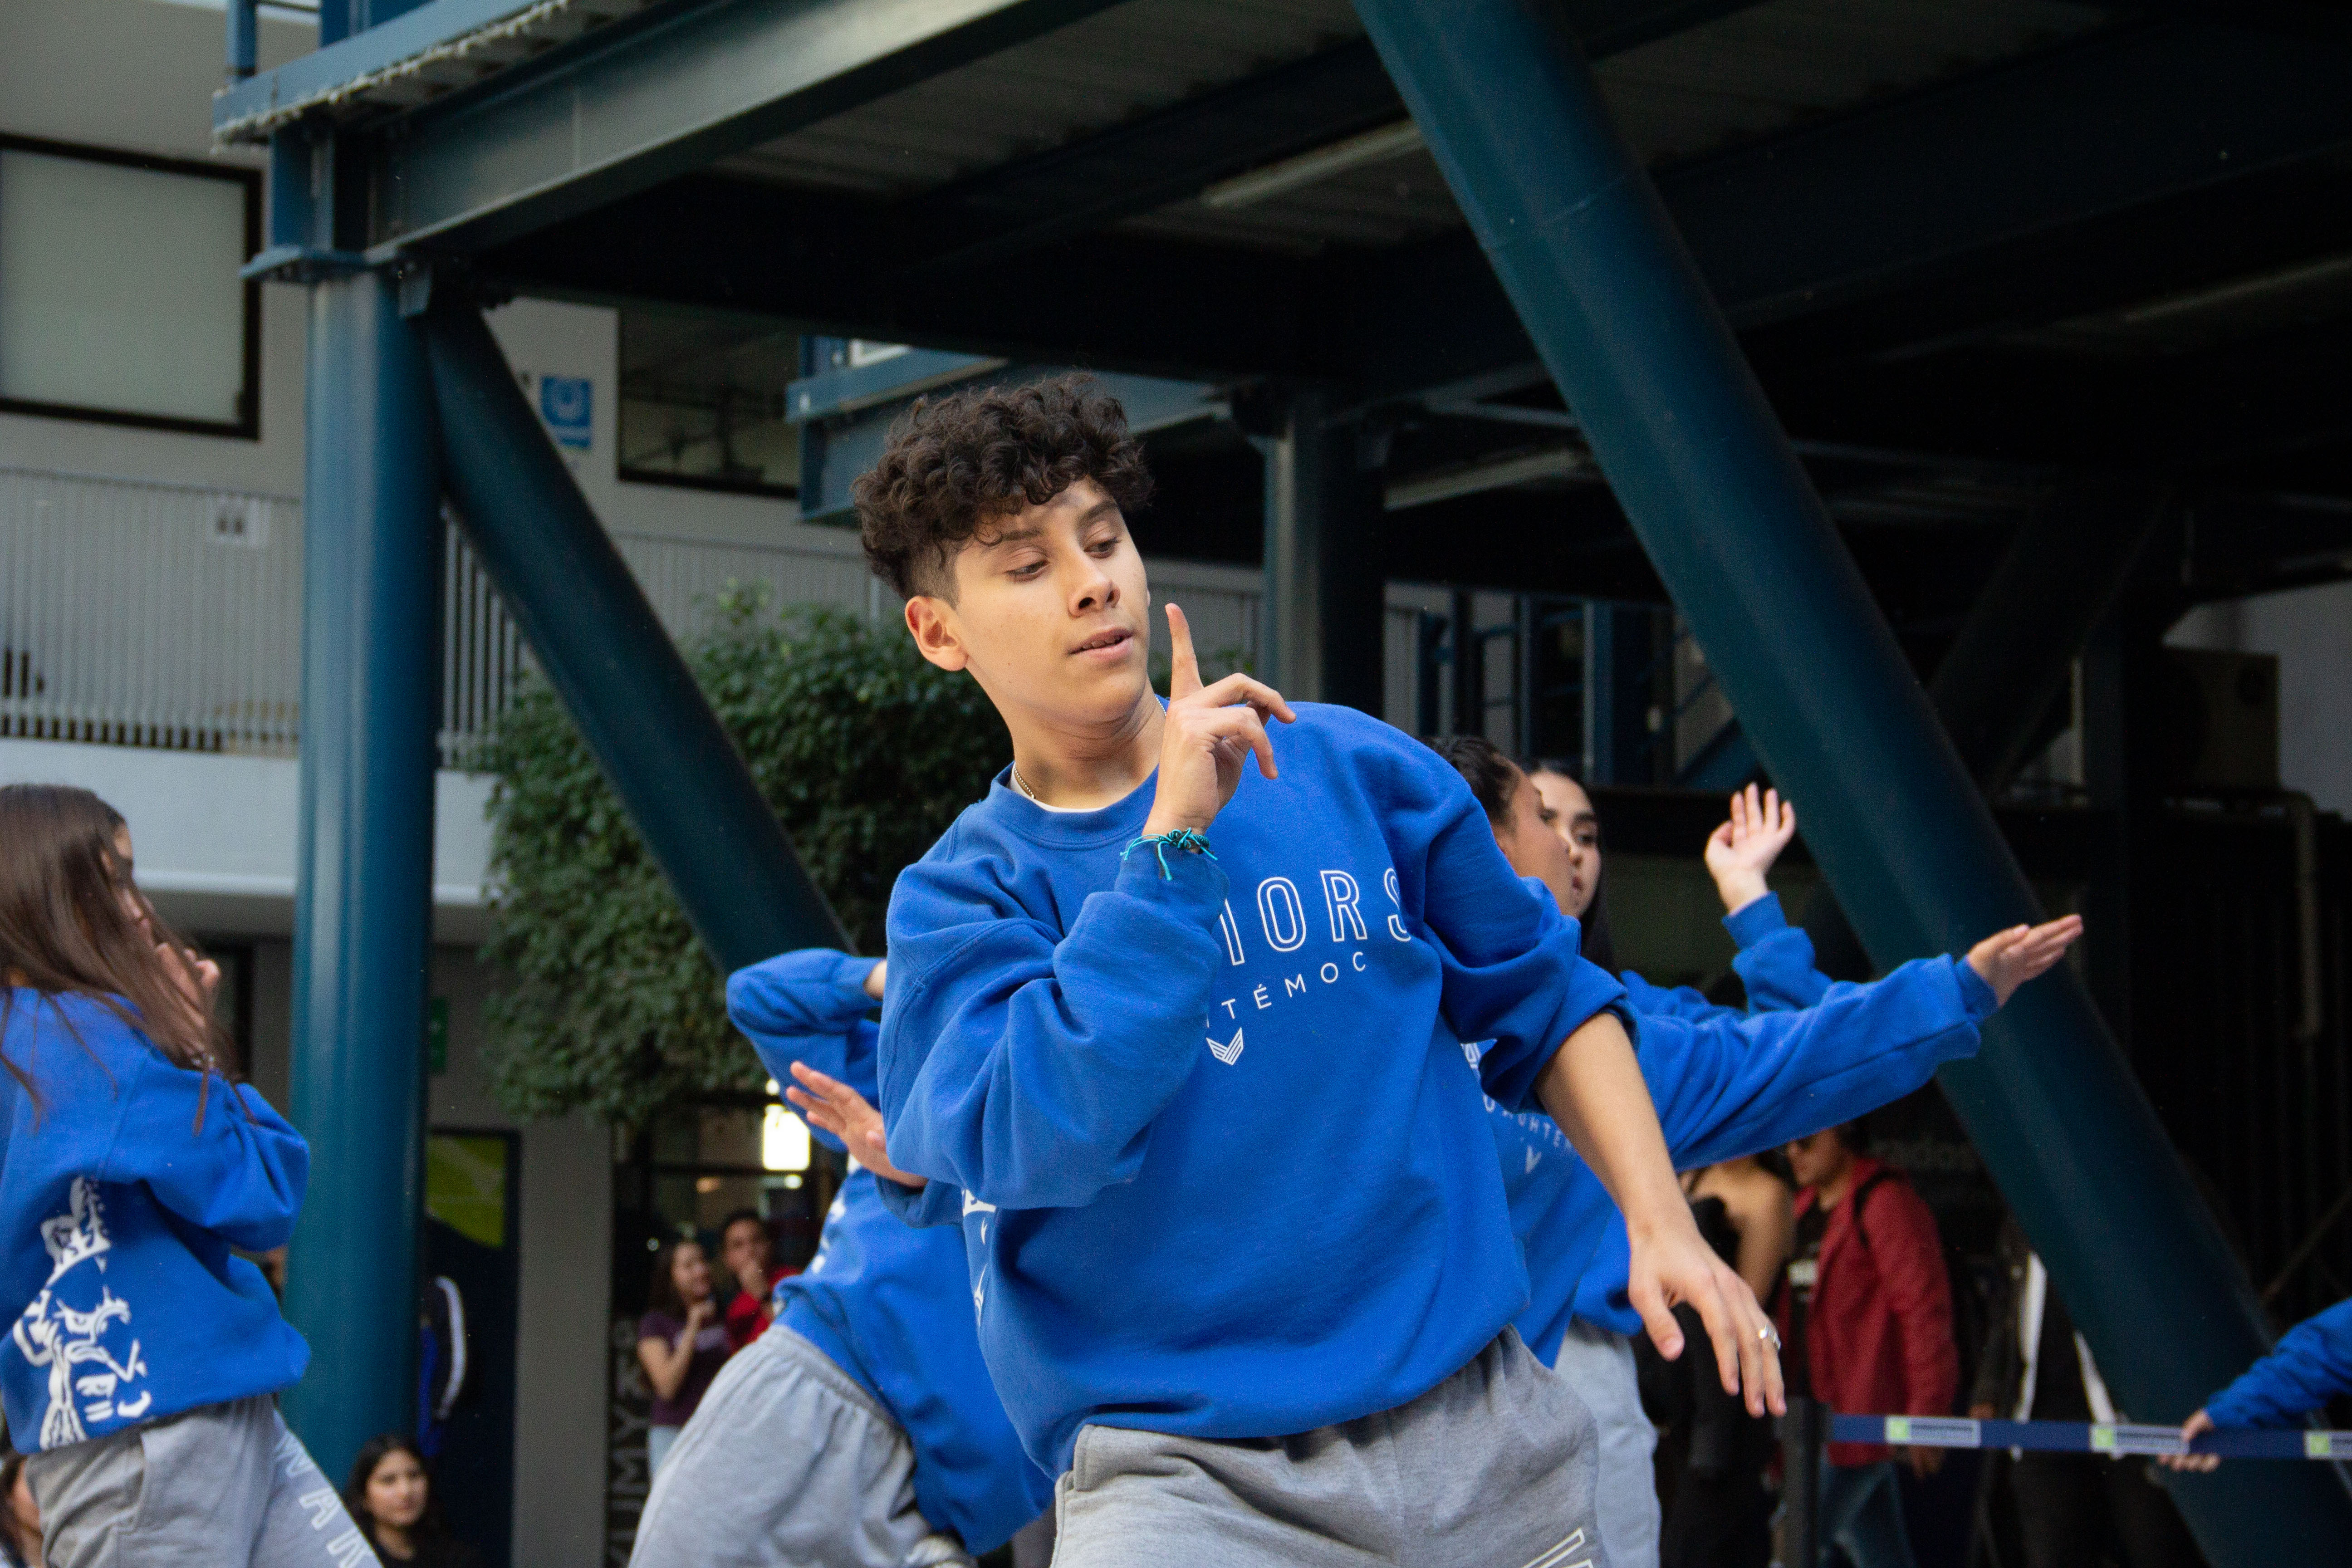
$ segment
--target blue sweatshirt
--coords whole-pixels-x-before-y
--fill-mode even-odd
[[[1495,1039],[1480,1065],[1486,1092],[1516,1110],[1565,1037],[1623,994],[1617,981],[1577,957],[1578,928],[1513,876],[1470,792],[1450,764],[1402,732],[1345,708],[1302,704],[1274,737],[1280,778],[1248,771],[1208,834],[1214,854],[1123,852],[1149,814],[1155,781],[1100,811],[1049,813],[999,781],[896,886],[888,919],[891,973],[879,1050],[893,1163],[961,1191],[925,1190],[906,1210],[925,1224],[971,1215],[981,1343],[1031,1455],[1058,1472],[1087,1421],[1223,1439],[1297,1433],[1409,1403],[1465,1365],[1522,1310],[1527,1289],[1465,1040]]]
[[[1924,1085],[1942,1062],[1975,1053],[1979,1023],[1997,1005],[1991,988],[1963,962],[1940,957],[1912,962],[1874,984],[1832,985],[1818,1005],[1801,1011],[1692,1019],[1674,1016],[1644,1017],[1637,1054],[1675,1164],[1689,1168],[1757,1152],[1853,1118]],[[1527,1253],[1532,1300],[1517,1324],[1531,1351],[1548,1363],[1555,1357],[1570,1317],[1583,1317],[1632,1335],[1643,1325],[1625,1296],[1629,1260],[1622,1218],[1601,1184],[1548,1118],[1511,1114],[1496,1106],[1490,1116],[1510,1195],[1514,1229]],[[1590,1311],[1596,1279],[1608,1290],[1603,1319]]]
[[[202,1406],[273,1392],[299,1381],[309,1359],[305,1341],[285,1321],[260,1270],[230,1250],[268,1251],[290,1237],[307,1182],[307,1144],[257,1093],[181,1068],[107,1007],[89,998],[16,989],[11,993],[0,1049],[10,1070],[0,1078],[0,1235],[6,1238],[4,1305],[16,1321],[0,1356],[0,1381],[10,1438],[21,1451],[55,1449]]]
[[[973,1554],[989,1552],[1051,1506],[1053,1480],[1028,1459],[989,1379],[976,1339],[963,1245],[952,1230],[909,1228],[885,1208],[871,1171],[854,1169],[828,1214],[817,1255],[804,1272],[778,1282],[779,1322],[814,1343],[889,1413],[914,1446],[916,1498],[927,1521],[955,1531]],[[784,954],[735,973],[727,983],[730,1017],[751,1038],[771,1075],[789,1085],[791,1063],[802,1061],[874,1100],[876,1027],[865,1016],[875,1005],[862,987],[876,961],[814,949]],[[839,1151],[840,1141],[813,1126],[812,1134]]]
[[[1832,983],[1813,967],[1814,951],[1808,932],[1787,922],[1778,894],[1769,892],[1724,918],[1724,925],[1738,947],[1732,964],[1745,984],[1750,1014],[1804,1009],[1821,1003]],[[1572,1315],[1625,1335],[1640,1332],[1641,1324],[1625,1294],[1630,1274],[1630,1245],[1623,1215],[1610,1204],[1603,1222],[1604,1233],[1581,1276]],[[1645,1018],[1672,1017],[1691,1022],[1738,1020],[1741,1010],[1715,1005],[1692,986],[1660,988],[1629,970],[1622,974],[1631,1005]],[[1771,1141],[1777,1142],[1832,1123],[1816,1122]],[[1918,1086],[1916,1082],[1861,1109],[1867,1110]],[[1679,1169],[1707,1162],[1677,1157]],[[1644,1072],[1654,1070],[1645,1057]]]
[[[1723,923],[1738,946],[1732,965],[1744,983],[1750,1013],[1799,1009],[1818,1004],[1832,982],[1814,968],[1814,951],[1808,932],[1788,923],[1779,894],[1769,892],[1724,918]],[[1627,987],[1629,1005],[1643,1016],[1676,1016],[1694,1019],[1740,1016],[1740,1010],[1715,1005],[1693,986],[1658,987],[1630,970],[1620,976]]]
[[[2302,1321],[2283,1338],[2272,1353],[2259,1361],[2206,1405],[2206,1413],[2218,1428],[2287,1426],[2337,1395],[2352,1391],[2352,1298]]]

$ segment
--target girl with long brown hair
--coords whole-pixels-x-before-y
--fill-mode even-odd
[[[15,1321],[0,1348],[0,1397],[39,1514],[50,1568],[89,1568],[122,1562],[253,1565],[367,1563],[374,1559],[317,1468],[278,1418],[272,1395],[301,1376],[309,1354],[257,1268],[231,1250],[268,1251],[290,1237],[307,1181],[305,1142],[257,1093],[237,1082],[211,1003],[219,971],[162,923],[133,879],[131,835],[121,816],[88,790],[19,784],[0,788],[0,1306]]]

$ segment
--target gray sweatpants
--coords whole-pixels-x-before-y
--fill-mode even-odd
[[[934,1530],[919,1512],[913,1489],[914,1454],[908,1437],[863,1389],[810,1342],[778,1324],[729,1360],[707,1391],[653,1481],[637,1529],[631,1568],[971,1568],[971,1559],[952,1534]]]
[[[131,1429],[28,1457],[24,1471],[42,1519],[44,1552],[50,1568],[146,1568],[151,1563],[189,1568],[377,1568],[378,1557],[299,1440],[286,1428],[270,1397],[257,1396],[206,1406]]]
[[[1613,1568],[1658,1568],[1662,1518],[1653,1460],[1657,1433],[1641,1406],[1636,1365],[1628,1338],[1577,1319],[1571,1323],[1554,1364],[1592,1412],[1599,1436],[1599,1483],[1597,1510]]]
[[[1469,1363],[1418,1399],[1387,1412],[1294,1436],[1244,1440],[1205,1440],[1095,1424],[1083,1427],[1055,1496],[1060,1532],[1055,1568],[1231,1568],[1300,1564],[1322,1568],[1606,1568],[1594,1510],[1595,1465],[1593,1420],[1566,1382],[1538,1363],[1509,1329]]]

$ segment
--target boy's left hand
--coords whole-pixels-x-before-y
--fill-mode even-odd
[[[1777,1333],[1748,1286],[1702,1238],[1685,1210],[1684,1224],[1654,1236],[1632,1237],[1628,1295],[1662,1356],[1677,1360],[1685,1348],[1684,1337],[1671,1312],[1675,1305],[1688,1304],[1697,1311],[1715,1351],[1723,1390],[1742,1394],[1750,1415],[1785,1414],[1786,1403]]]
[[[801,1110],[811,1122],[840,1138],[858,1163],[879,1176],[910,1188],[922,1188],[927,1179],[900,1171],[888,1163],[883,1123],[878,1111],[854,1089],[803,1063],[794,1062],[791,1069],[796,1084],[785,1089],[785,1098]]]

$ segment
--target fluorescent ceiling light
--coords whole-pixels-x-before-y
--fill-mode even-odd
[[[1396,158],[1424,145],[1418,126],[1408,118],[1213,184],[1202,192],[1202,203],[1213,209],[1230,210],[1249,206],[1318,183],[1359,167]]]
[[[1566,478],[1589,468],[1591,458],[1580,449],[1564,447],[1520,454],[1413,477],[1387,485],[1384,496],[1384,510],[1396,511],[1539,479]]]
[[[2126,325],[2144,325],[2216,308],[2234,305],[2277,293],[2333,284],[2352,275],[2352,257],[2337,256],[2126,308],[2116,318]]]

